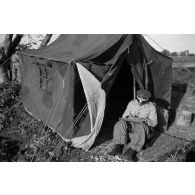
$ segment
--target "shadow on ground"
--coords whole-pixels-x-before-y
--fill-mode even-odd
[[[172,88],[171,103],[170,115],[169,118],[168,127],[173,123],[175,119],[176,113],[177,108],[178,108],[181,101],[186,92],[187,87],[187,83],[183,83],[175,82],[172,84]]]
[[[20,146],[21,142],[19,142],[19,141],[4,137],[0,137],[0,161],[8,162],[13,161],[14,161],[15,158],[20,149]]]
[[[186,151],[186,157],[185,161],[188,162],[195,162],[195,143],[191,144],[191,145],[188,151]]]

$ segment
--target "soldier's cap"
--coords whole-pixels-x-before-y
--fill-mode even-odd
[[[139,97],[147,100],[148,99],[151,97],[151,93],[147,90],[143,89],[137,91],[137,96]]]

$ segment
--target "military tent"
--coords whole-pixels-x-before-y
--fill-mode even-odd
[[[146,88],[152,93],[152,97],[161,108],[168,109],[170,105],[171,93],[171,78],[172,60],[153,49],[142,35],[118,34],[65,34],[60,36],[52,43],[44,48],[33,50],[27,50],[19,53],[22,79],[22,90],[23,102],[25,109],[35,117],[57,132],[65,141],[70,141],[73,146],[87,150],[92,146],[101,128],[105,113],[105,109],[110,105],[114,112],[119,113],[115,108],[117,103],[111,104],[113,99],[118,98],[118,105],[126,106],[128,102],[133,96],[134,88]]]

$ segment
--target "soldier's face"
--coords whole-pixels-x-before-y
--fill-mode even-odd
[[[148,100],[146,99],[142,98],[138,96],[137,97],[137,98],[140,104],[146,101]]]

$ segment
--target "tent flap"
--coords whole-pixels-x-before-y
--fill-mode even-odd
[[[80,64],[76,63],[83,87],[86,96],[88,109],[89,109],[90,120],[91,126],[91,130],[89,135],[79,137],[72,139],[72,143],[75,147],[79,147],[85,149],[83,150],[87,150],[91,147],[95,140],[95,138],[99,132],[103,121],[105,108],[106,96],[105,92],[101,87],[101,83],[85,68]]]

